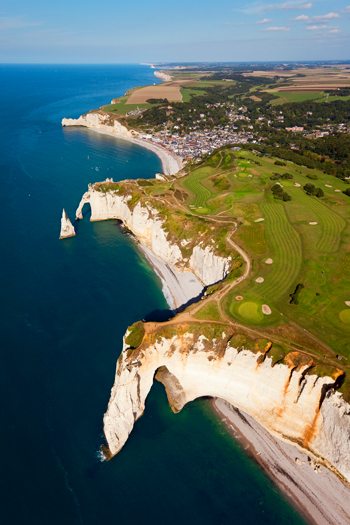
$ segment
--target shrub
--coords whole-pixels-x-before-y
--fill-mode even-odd
[[[309,183],[306,183],[303,188],[306,192],[306,193],[310,195],[314,195],[316,190],[315,186],[313,184]]]
[[[146,102],[149,104],[169,104],[169,102],[167,98],[161,99],[163,98],[151,98],[146,100]]]
[[[277,159],[274,163],[275,165],[280,166],[285,166],[287,165],[286,162],[278,160]]]
[[[348,196],[350,197],[350,188],[349,188],[345,190],[344,189],[343,193]]]
[[[290,299],[289,304],[299,305],[299,296],[304,287],[305,286],[301,283],[299,283],[296,287],[294,293],[290,294]]]
[[[306,177],[313,180],[318,180],[318,176],[315,174],[307,174]]]
[[[281,178],[286,180],[291,179],[293,179],[293,175],[288,173],[285,173],[281,175]]]
[[[144,335],[145,330],[144,329],[143,323],[141,321],[134,323],[132,326],[128,327],[128,331],[130,332],[125,340],[125,343],[130,346],[129,347],[134,349],[138,347],[142,342]]]

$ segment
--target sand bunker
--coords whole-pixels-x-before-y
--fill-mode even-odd
[[[336,192],[341,192],[341,190],[337,189],[333,190]]]
[[[267,264],[273,264],[273,259],[272,258],[268,258],[265,262]]]
[[[262,305],[262,312],[266,315],[270,315],[272,312],[269,306],[267,305]]]
[[[260,277],[259,276],[256,280],[257,283],[261,283],[264,282],[264,278]]]
[[[309,225],[316,225],[319,223],[315,222],[309,222]]]
[[[302,186],[298,183],[295,183],[294,186],[296,187],[300,187]]]
[[[243,300],[243,296],[236,296],[236,300],[240,301]]]
[[[260,218],[254,221],[256,223],[261,222],[265,220],[264,218]]]
[[[326,184],[325,183],[325,187],[331,188],[333,186]]]
[[[350,307],[350,301],[345,301],[345,304]]]

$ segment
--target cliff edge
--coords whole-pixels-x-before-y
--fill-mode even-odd
[[[82,126],[90,128],[98,129],[113,133],[123,137],[134,138],[138,137],[139,133],[133,130],[129,130],[118,121],[115,116],[110,114],[111,113],[106,113],[101,110],[97,111],[91,112],[81,116],[77,119],[65,118],[62,119],[62,126]]]
[[[272,344],[262,340],[242,345],[242,337],[231,328],[216,324],[189,323],[180,325],[169,322],[159,328],[152,323],[134,325],[125,334],[123,351],[118,360],[115,379],[107,411],[104,417],[104,431],[111,456],[119,452],[125,443],[137,419],[143,414],[146,399],[155,378],[164,384],[170,405],[174,412],[180,411],[185,404],[199,397],[208,396],[221,398],[250,415],[277,437],[297,445],[302,449],[313,454],[326,465],[333,467],[350,482],[350,407],[335,390],[342,372],[335,369],[331,375],[321,376],[313,372],[313,359],[299,352],[289,352],[282,362],[276,362],[267,354]]]

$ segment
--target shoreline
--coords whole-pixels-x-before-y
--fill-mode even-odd
[[[217,398],[211,402],[214,412],[224,423],[228,430],[242,445],[248,455],[254,459],[292,505],[307,522],[313,525],[348,525],[350,521],[350,487],[335,474],[325,467],[315,468],[314,463],[309,461],[307,455],[299,450],[296,446],[280,440],[270,433],[250,416],[240,411],[222,399]]]
[[[169,151],[155,144],[148,142],[147,140],[123,136],[115,133],[93,127],[81,126],[98,133],[111,136],[118,139],[123,140],[134,143],[151,151],[155,153],[160,159],[162,164],[163,172],[166,175],[174,175],[182,169],[183,165],[183,161],[176,156],[171,154]]]
[[[191,271],[178,272],[171,266],[160,259],[148,248],[140,244],[138,245],[141,251],[145,256],[150,266],[153,270],[160,278],[162,282],[162,292],[171,310],[176,310],[199,296],[202,292],[204,288],[195,275]]]

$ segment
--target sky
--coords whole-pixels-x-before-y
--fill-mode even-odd
[[[56,2],[49,0],[0,0],[0,63],[110,63],[248,61],[350,60],[350,0],[293,0],[282,3],[247,2],[243,3],[236,0],[177,0],[173,3],[162,0],[98,0],[60,0]]]

